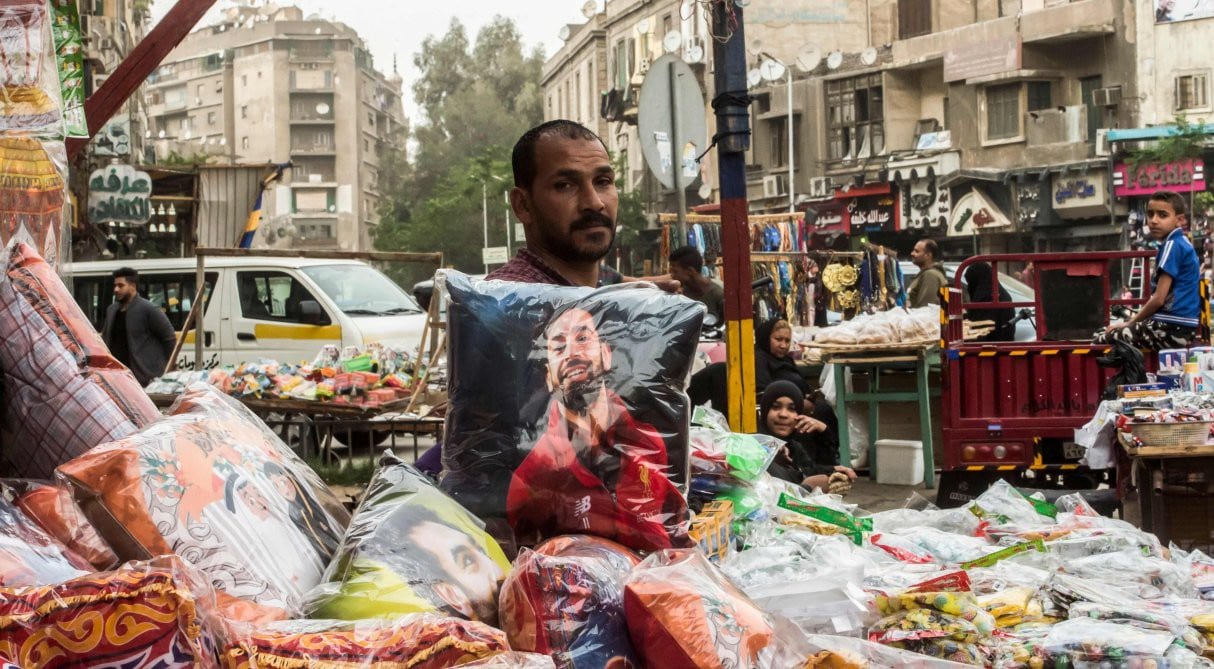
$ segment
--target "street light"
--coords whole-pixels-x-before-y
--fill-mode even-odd
[[[748,80],[753,88],[760,81],[772,82],[786,76],[787,80],[787,124],[788,146],[788,181],[789,213],[795,212],[795,154],[793,106],[793,88],[794,74],[793,70],[780,60],[756,48],[752,54],[764,58],[758,68],[748,73]]]

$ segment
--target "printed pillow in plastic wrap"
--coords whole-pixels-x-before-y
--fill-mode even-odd
[[[0,588],[0,655],[17,665],[45,669],[64,667],[157,667],[164,669],[210,668],[218,666],[212,595],[202,578],[177,558],[159,558],[152,562],[129,563],[119,570],[82,576],[59,584],[29,588]]]
[[[704,308],[700,303],[635,283],[595,289],[474,280],[455,271],[439,273],[452,301],[449,311],[449,412],[443,452],[443,489],[481,518],[505,518],[521,545],[566,533],[594,534],[642,551],[687,545],[687,507],[680,489],[687,482],[689,402],[683,390],[698,339]]]
[[[500,605],[502,626],[516,650],[539,652],[551,655],[558,669],[597,669],[608,666],[617,669],[640,666],[629,640],[627,624],[624,617],[623,582],[640,560],[626,548],[604,539],[580,535],[567,535],[548,540],[532,551],[524,549],[515,562],[514,570],[502,588]]]
[[[665,669],[772,669],[796,664],[779,664],[772,658],[777,649],[775,625],[746,595],[730,583],[698,550],[662,550],[651,555],[636,568],[626,582],[624,598],[626,617],[632,643],[646,666],[659,666]]]
[[[352,620],[420,612],[435,611],[497,625],[498,591],[511,566],[497,543],[486,533],[482,522],[433,485],[425,475],[389,453],[385,453],[353,518],[338,552],[325,574],[324,582],[310,594],[308,607],[314,617]]]
[[[47,534],[10,501],[0,495],[0,587],[24,587],[56,584],[88,573],[92,569],[87,561]]]
[[[193,384],[181,395],[166,418],[128,437],[98,447],[60,467],[83,510],[122,559],[177,553],[206,574],[219,592],[257,605],[229,610],[231,617],[259,619],[297,613],[302,606],[304,593],[316,585],[340,541],[346,519],[335,517],[330,510],[341,507],[331,491],[265,424],[240,403],[207,384]]]
[[[101,443],[121,438],[157,420],[160,415],[131,372],[115,360],[52,268],[30,246],[19,243],[7,249],[4,273],[0,277],[0,371],[3,375],[4,403],[0,419],[4,448],[0,454],[7,468],[22,478],[52,478],[55,467]]]
[[[57,485],[29,480],[0,480],[0,496],[14,503],[43,530],[84,559],[97,571],[105,571],[117,567],[119,563],[118,557],[88,520],[72,498],[71,491],[66,485]]]
[[[421,669],[444,669],[510,651],[505,635],[500,631],[482,623],[431,614],[412,614],[394,619],[374,619],[357,621],[295,620],[271,623],[231,645],[225,650],[224,665],[227,669],[278,669],[286,667],[316,669],[396,668]]]

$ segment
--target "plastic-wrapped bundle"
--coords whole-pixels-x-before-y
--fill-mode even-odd
[[[980,558],[996,550],[989,542],[980,538],[948,533],[928,527],[910,527],[894,532],[872,535],[871,540],[872,545],[882,548],[898,559],[906,562],[923,564],[928,563],[957,564]]]
[[[535,653],[517,652],[508,652],[495,655],[490,657],[457,665],[459,669],[557,669],[551,657]]]
[[[683,389],[694,354],[704,309],[702,304],[652,288],[627,284],[597,290],[495,281],[474,281],[456,272],[439,272],[451,298],[449,330],[451,376],[447,432],[443,447],[443,489],[481,518],[506,518],[522,544],[565,533],[594,534],[642,551],[687,545],[687,507],[678,486],[686,484],[689,403]]]
[[[596,669],[609,666],[618,669],[639,666],[630,642],[624,614],[623,591],[624,581],[639,561],[626,547],[596,537],[568,535],[549,540],[531,551],[525,549],[515,562],[513,571],[502,588],[500,605],[502,624],[514,649],[549,654],[559,669]]]
[[[963,669],[966,665],[942,659],[935,658],[859,639],[814,634],[808,636],[807,643],[815,653],[803,667],[808,669]]]
[[[1169,595],[1195,599],[1197,593],[1190,571],[1163,559],[1145,556],[1138,550],[1128,550],[1077,558],[1064,561],[1061,565],[1061,570],[1068,574],[1097,581],[1129,591],[1143,599],[1156,599]]]
[[[21,666],[43,668],[100,666],[102,657],[107,667],[160,667],[164,669],[208,668],[217,666],[212,595],[202,576],[186,566],[180,559],[169,557],[147,562],[133,562],[116,571],[81,576],[60,584],[30,588],[0,588],[0,655]]]
[[[71,490],[64,484],[51,484],[28,480],[6,480],[0,483],[0,497],[11,501],[42,529],[88,562],[94,570],[103,571],[113,569],[119,565],[118,557],[83,513],[72,497]]]
[[[55,584],[84,575],[91,570],[88,562],[50,536],[34,523],[17,507],[5,498],[0,497],[0,587],[23,587]]]
[[[1055,667],[1060,657],[1073,664],[1080,661],[1099,662],[1120,662],[1135,658],[1154,661],[1157,666],[1169,666],[1165,659],[1172,646],[1175,637],[1171,632],[1149,631],[1115,623],[1085,618],[1079,618],[1060,622],[1050,628],[1041,645],[1046,653],[1055,658]]]
[[[54,474],[55,467],[101,443],[125,437],[161,416],[129,370],[115,360],[52,268],[29,245],[15,244],[6,254],[4,272],[0,279],[0,361],[5,395],[2,419],[5,447],[2,456],[11,470],[23,477],[50,479]]]
[[[483,623],[431,614],[411,614],[394,619],[376,619],[356,621],[314,620],[294,620],[271,623],[241,638],[227,648],[224,655],[224,666],[228,669],[281,669],[285,667],[316,669],[400,668],[417,669],[445,669],[510,651],[509,645],[503,633]]]
[[[325,566],[336,549],[344,529],[345,511],[328,487],[265,424],[242,405],[212,387],[196,383],[179,398],[168,417],[128,437],[98,447],[60,467],[85,512],[123,559],[178,553],[200,569],[221,593],[255,604],[252,608],[231,601],[230,616],[260,619],[299,611],[305,593],[319,581]]]
[[[511,565],[496,542],[487,534],[479,520],[429,482],[429,478],[390,453],[385,453],[351,522],[338,553],[326,571],[323,584],[310,593],[308,607],[315,617],[353,620],[418,612],[437,611],[497,625],[498,616],[498,590]]]
[[[747,597],[714,568],[702,554],[694,550],[666,550],[653,553],[633,571],[625,585],[625,608],[630,635],[635,649],[646,665],[668,669],[769,669],[791,666],[806,659],[802,655],[793,662],[776,656],[788,649],[777,636],[776,624]]]

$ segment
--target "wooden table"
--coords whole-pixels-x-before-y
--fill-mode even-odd
[[[875,446],[879,430],[879,405],[883,402],[917,402],[919,407],[920,437],[923,445],[924,483],[927,489],[935,488],[935,471],[931,416],[931,393],[928,386],[930,361],[932,349],[927,346],[904,350],[886,350],[867,352],[859,350],[837,351],[823,351],[823,364],[834,364],[834,380],[836,392],[836,413],[839,425],[840,462],[848,463],[852,460],[847,415],[848,401],[863,401],[869,404],[869,434],[868,459],[870,478],[876,479],[877,462]],[[914,371],[916,378],[916,391],[891,390],[880,390],[881,373],[890,370]],[[872,379],[870,388],[864,392],[848,392],[846,382],[852,370],[867,371]]]
[[[1187,550],[1198,549],[1209,551],[1214,545],[1214,445],[1134,447],[1119,431],[1118,441],[1130,457],[1138,494],[1142,529],[1157,536],[1164,547],[1173,542]]]

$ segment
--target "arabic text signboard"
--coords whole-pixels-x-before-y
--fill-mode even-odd
[[[867,195],[850,199],[847,205],[847,213],[848,223],[853,235],[877,232],[893,232],[898,230],[898,213],[896,203],[896,195],[892,193]]]
[[[1051,204],[1059,217],[1070,219],[1109,216],[1109,202],[1105,177],[1106,172],[1101,169],[1080,177],[1065,177],[1057,174],[1054,178],[1051,193]]]
[[[145,224],[149,221],[151,212],[151,179],[147,173],[138,171],[129,165],[111,165],[91,172],[89,181],[88,206],[88,219],[94,223],[114,223]]]
[[[1179,192],[1199,192],[1205,190],[1204,165],[1202,159],[1186,159],[1168,163],[1142,163],[1135,166],[1120,162],[1115,165],[1113,180],[1115,197],[1128,197],[1150,195],[1159,190]]]

